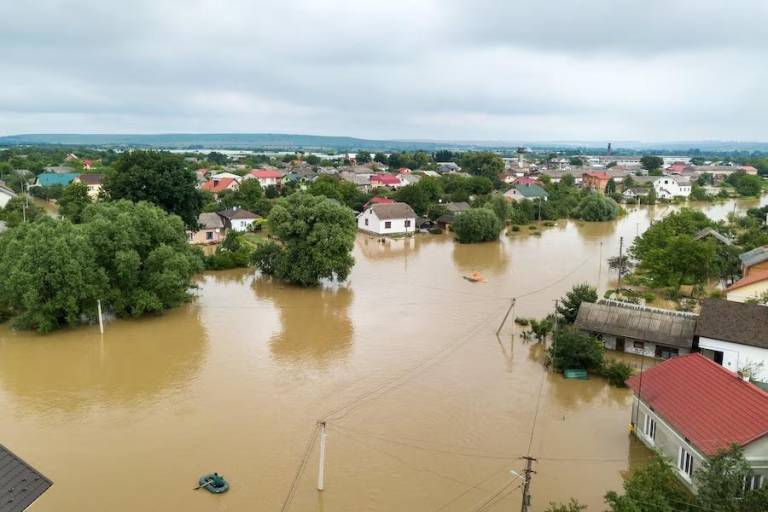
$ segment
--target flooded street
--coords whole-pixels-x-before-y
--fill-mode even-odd
[[[521,472],[526,453],[539,459],[531,489],[534,511],[544,511],[549,501],[565,501],[572,496],[600,511],[605,491],[621,489],[622,473],[650,455],[628,432],[631,392],[608,386],[605,380],[567,381],[542,369],[543,346],[521,339],[512,317],[543,317],[574,283],[589,282],[603,291],[614,284],[604,260],[618,253],[620,236],[627,248],[636,235],[677,206],[630,207],[626,216],[611,223],[560,222],[537,237],[519,233],[488,244],[458,245],[447,235],[381,242],[359,234],[355,249],[356,266],[348,283],[336,288],[298,289],[260,278],[250,271],[209,272],[200,278],[196,301],[158,317],[109,323],[102,338],[96,326],[64,331],[45,337],[0,326],[0,440],[55,482],[30,510],[63,512],[180,510],[185,511],[280,511],[319,418],[328,419],[326,489],[321,495],[316,490],[318,446],[315,442],[289,508],[295,511],[475,511],[494,496],[501,498],[487,511],[519,508],[521,480],[509,471]],[[215,471],[225,475],[233,489],[223,496],[192,490],[200,475]],[[723,218],[735,209],[733,201],[701,207],[713,218]],[[515,309],[498,339],[494,334],[513,296],[517,298]],[[482,272],[488,283],[472,284],[461,276],[474,271]],[[738,208],[758,206],[758,201],[739,201]]]

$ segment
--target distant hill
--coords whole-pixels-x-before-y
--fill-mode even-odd
[[[426,140],[374,140],[350,137],[291,134],[172,134],[20,134],[0,137],[0,146],[33,145],[82,146],[105,148],[110,147],[135,147],[177,149],[241,149],[275,151],[279,150],[350,151],[362,150],[377,151],[402,151],[450,149],[463,150],[479,149],[513,151],[520,145],[537,151],[576,150],[585,153],[599,154],[605,150],[608,141],[448,141]],[[633,152],[686,153],[697,149],[703,152],[768,152],[768,143],[744,141],[681,141],[663,142],[613,141],[613,149]]]

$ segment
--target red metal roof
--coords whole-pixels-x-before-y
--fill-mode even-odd
[[[366,209],[369,205],[374,204],[391,204],[395,202],[394,199],[382,197],[377,196],[370,199],[364,206]]]
[[[400,180],[396,177],[392,175],[388,174],[379,174],[371,176],[370,180],[371,184],[380,183],[384,185],[400,185]]]
[[[208,192],[218,193],[229,188],[236,181],[232,178],[222,178],[215,180],[210,180],[202,184],[201,189]]]
[[[745,446],[768,433],[768,394],[740,377],[698,353],[672,358],[627,380],[627,384],[638,394],[642,377],[642,400],[647,404],[674,429],[705,455],[712,455],[734,444]]]
[[[583,176],[587,176],[595,178],[601,180],[608,180],[612,177],[605,172],[588,172],[583,174],[585,175]]]
[[[282,174],[278,171],[265,169],[255,169],[250,172],[250,175],[262,179],[267,179],[271,178],[276,179],[282,178]]]

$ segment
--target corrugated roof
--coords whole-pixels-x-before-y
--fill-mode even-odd
[[[89,185],[100,185],[102,182],[102,174],[96,173],[82,173],[78,178],[79,182]]]
[[[371,206],[371,208],[380,220],[416,218],[416,216],[414,211],[408,204],[400,202],[388,204],[375,204]]]
[[[76,173],[65,173],[45,172],[38,175],[37,179],[39,184],[44,187],[59,185],[65,186],[71,183],[80,174]]]
[[[602,333],[656,343],[668,346],[684,348],[691,348],[694,336],[696,321],[695,315],[654,308],[650,308],[615,302],[604,301],[600,303],[581,303],[575,324],[576,327],[585,331]]]
[[[198,218],[198,222],[203,228],[210,229],[219,229],[225,227],[221,217],[216,213],[201,213]]]
[[[701,230],[694,235],[694,240],[699,240],[709,236],[713,237],[724,244],[730,246],[733,242],[729,238],[710,227]]]
[[[231,208],[217,213],[221,216],[231,220],[240,219],[254,219],[259,217],[257,214],[241,208]]]
[[[768,306],[750,304],[709,298],[702,300],[702,306],[696,328],[696,335],[719,340],[764,348],[768,348]]]
[[[673,358],[628,379],[627,384],[663,419],[703,454],[712,455],[734,444],[744,446],[768,434],[768,394],[721,366],[698,353]]]
[[[768,260],[768,246],[761,246],[746,252],[739,255],[740,260],[745,267],[749,267]]]
[[[44,476],[4,446],[0,444],[0,512],[21,512],[27,508],[52,485],[52,481]]]

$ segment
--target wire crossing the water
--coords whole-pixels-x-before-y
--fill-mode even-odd
[[[293,480],[288,493],[281,508],[281,512],[286,512],[292,503],[296,493],[301,478],[311,454],[311,451],[320,429],[320,424],[316,423],[313,431],[306,445],[302,459]]]

